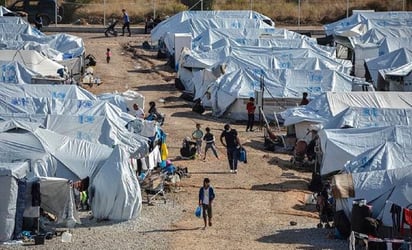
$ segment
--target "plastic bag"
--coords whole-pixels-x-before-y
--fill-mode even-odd
[[[201,206],[198,206],[195,211],[195,216],[199,218],[201,217],[202,210]]]

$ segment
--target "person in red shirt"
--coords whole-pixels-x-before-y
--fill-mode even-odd
[[[248,102],[246,106],[246,108],[248,115],[248,120],[246,130],[246,132],[250,131],[253,132],[254,118],[254,114],[256,107],[254,103],[254,100],[256,100],[252,97],[250,97]]]

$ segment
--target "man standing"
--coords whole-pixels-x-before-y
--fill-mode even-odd
[[[307,100],[308,93],[306,92],[304,92],[302,98],[300,105],[300,106],[305,105],[307,105],[309,102],[308,98]]]
[[[209,178],[205,178],[203,182],[203,187],[200,188],[199,193],[199,206],[202,206],[204,223],[204,228],[208,227],[207,226],[207,217],[209,218],[209,222],[208,225],[212,227],[212,203],[215,197],[214,189],[210,186],[210,182]]]
[[[133,103],[133,108],[135,111],[135,117],[137,118],[144,119],[145,116],[144,111],[143,109],[139,107],[137,103],[135,103],[134,105]]]
[[[124,8],[123,10],[122,8],[123,18],[123,23],[122,32],[122,36],[124,36],[125,29],[126,27],[129,34],[129,38],[131,36],[130,25],[130,20],[129,16]]]
[[[254,100],[256,100],[252,97],[250,97],[248,102],[246,106],[247,111],[248,115],[248,119],[246,131],[247,133],[250,128],[250,131],[253,132],[254,118],[254,114],[256,107],[254,103]]]
[[[224,131],[222,133],[220,137],[220,140],[223,146],[225,146],[227,150],[227,155],[229,163],[230,171],[232,173],[237,173],[237,167],[239,155],[239,149],[241,146],[237,131],[235,129],[231,129],[230,125],[226,124],[224,127]],[[225,142],[224,143],[223,138],[225,138]]]

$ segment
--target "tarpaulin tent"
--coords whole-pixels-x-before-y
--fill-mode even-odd
[[[135,173],[131,170],[131,166],[129,160],[130,155],[120,146],[116,146],[114,149],[105,145],[88,142],[84,140],[80,140],[59,134],[49,130],[40,128],[26,122],[9,120],[11,121],[0,122],[0,128],[3,128],[0,134],[0,150],[3,159],[11,162],[21,159],[26,159],[32,163],[39,162],[44,171],[37,171],[37,175],[49,177],[61,177],[73,180],[77,180],[85,178],[89,176],[94,192],[89,193],[92,199],[107,201],[103,203],[98,203],[93,206],[93,213],[103,217],[96,217],[103,219],[114,219],[125,220],[136,217],[139,213],[141,204],[140,190],[137,182]],[[115,179],[121,180],[115,186],[106,185]],[[114,191],[116,196],[108,197],[105,196],[112,195]],[[118,208],[122,205],[122,209]]]
[[[412,166],[411,164],[399,162],[392,162],[394,165],[389,169],[370,171],[365,171],[349,174],[353,180],[353,185],[355,196],[350,198],[336,199],[336,206],[337,210],[343,210],[350,217],[354,199],[365,199],[372,207],[372,217],[381,220],[383,225],[391,227],[394,226],[392,216],[390,210],[393,204],[406,208],[412,204],[412,175],[411,170]],[[387,152],[384,153],[384,157],[391,157],[393,151]]]
[[[40,84],[36,85],[16,84],[0,84],[1,91],[0,95],[2,99],[25,98],[29,98],[33,97],[36,98],[45,97],[55,99],[60,99],[62,100],[67,99],[90,100],[97,100],[97,97],[90,92],[78,86],[74,85],[56,85]]]
[[[15,61],[20,63],[26,66],[31,70],[42,76],[46,76],[59,77],[58,71],[64,69],[64,66],[58,63],[47,58],[36,51],[30,50],[0,50],[0,58],[4,61]]]
[[[210,84],[206,91],[210,93],[210,100],[214,115],[221,116],[224,114],[233,119],[246,119],[245,102],[250,97],[255,95],[255,90],[260,89],[261,85],[260,79],[264,79],[264,85],[263,96],[265,105],[264,110],[268,115],[284,110],[289,107],[296,106],[301,98],[301,93],[305,92],[309,92],[311,96],[317,96],[327,91],[348,92],[352,90],[352,79],[345,75],[332,70],[288,70],[290,69],[276,70],[258,71],[251,69],[239,69],[239,70],[226,74]],[[205,95],[202,99],[206,102],[209,95]]]
[[[354,107],[350,107],[338,114],[323,125],[324,129],[352,128],[378,127],[382,127],[396,125],[412,126],[412,109],[392,109],[386,108]]]
[[[389,90],[389,86],[386,86],[384,80],[385,80],[384,76],[380,75],[379,72],[380,70],[396,68],[412,62],[412,50],[407,48],[400,48],[400,49],[378,57],[372,58],[365,60],[366,67],[374,83],[378,90]]]
[[[156,42],[164,36],[167,32],[178,33],[174,30],[179,28],[180,24],[187,20],[201,18],[206,19],[221,18],[244,19],[254,19],[271,23],[267,26],[274,26],[273,22],[270,18],[259,13],[254,11],[242,10],[238,11],[186,11],[180,12],[174,16],[170,17],[159,24],[151,31],[151,37],[152,41]]]
[[[406,126],[391,126],[389,127],[375,127],[352,129],[327,129],[319,131],[319,135],[321,142],[321,148],[323,155],[321,171],[322,175],[328,174],[336,171],[340,171],[347,162],[354,159],[354,158],[363,153],[386,142],[393,142],[406,147],[411,147],[412,139],[411,137],[412,133],[412,127]]]

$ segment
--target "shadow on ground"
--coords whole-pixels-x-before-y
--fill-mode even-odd
[[[154,233],[171,232],[188,231],[194,231],[202,229],[202,227],[195,227],[193,228],[183,228],[167,229],[158,229],[146,231],[140,231],[139,233],[145,234],[148,233]]]
[[[135,90],[140,91],[174,91],[176,90],[174,84],[169,83],[166,83],[162,84],[154,84],[146,85],[135,87]],[[138,70],[133,70],[133,72],[136,72]],[[141,70],[143,70],[142,68]]]
[[[328,237],[329,235],[333,235],[333,230],[320,229],[316,228],[307,228],[301,229],[297,228],[295,229],[279,230],[275,233],[271,235],[264,236],[257,239],[258,242],[265,243],[296,244],[300,244],[305,246],[298,247],[295,249],[347,249],[348,247],[347,242],[342,240],[330,239]]]
[[[268,162],[271,165],[276,165],[280,167],[281,169],[285,170],[292,169],[301,172],[312,172],[313,170],[314,169],[310,166],[306,164],[301,165],[293,164],[292,164],[291,160],[288,160],[282,159],[276,156],[272,156]]]
[[[308,188],[308,181],[306,180],[288,180],[281,183],[277,183],[257,184],[252,186],[250,190],[267,191],[277,191],[284,192],[294,190],[307,190]]]

